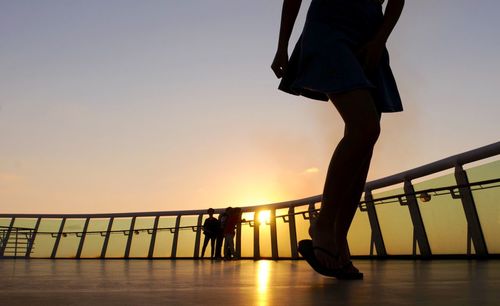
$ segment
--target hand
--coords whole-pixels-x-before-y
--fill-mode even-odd
[[[278,49],[271,65],[271,68],[275,74],[277,78],[282,78],[285,74],[288,63],[288,53],[286,49]]]
[[[385,42],[380,40],[371,40],[364,45],[359,49],[357,53],[365,70],[369,73],[373,72],[377,68],[380,63],[383,53],[385,49]]]

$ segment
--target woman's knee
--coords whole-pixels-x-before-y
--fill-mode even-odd
[[[381,129],[380,127],[380,123],[378,119],[368,119],[364,120],[351,123],[346,123],[345,137],[350,140],[360,144],[364,144],[370,147],[373,147],[377,141],[379,137]]]
[[[368,124],[366,126],[364,131],[366,134],[368,139],[374,144],[378,139],[380,135],[381,129],[380,122],[378,118],[372,118]]]

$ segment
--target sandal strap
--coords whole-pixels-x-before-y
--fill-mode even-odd
[[[321,252],[325,253],[334,259],[337,260],[339,259],[340,255],[337,254],[337,255],[333,253],[328,250],[321,247],[312,247],[313,251],[316,250],[323,251]]]

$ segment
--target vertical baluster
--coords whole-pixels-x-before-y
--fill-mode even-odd
[[[77,259],[81,258],[81,255],[83,248],[87,232],[90,219],[91,218],[86,218],[82,232],[78,248],[76,256]]]
[[[174,231],[174,235],[173,239],[172,244],[171,258],[175,259],[176,257],[177,252],[177,248],[179,232],[180,223],[181,219],[181,215],[178,215],[176,219],[176,222]]]
[[[109,220],[108,226],[106,232],[106,234],[101,252],[100,258],[105,258],[108,245],[110,237],[113,224],[114,220],[114,217],[111,217]]]
[[[128,259],[129,257],[132,241],[132,240],[134,236],[134,229],[136,220],[136,216],[132,217],[130,226],[128,232],[129,232],[126,246],[124,256],[125,259]]]
[[[200,244],[202,228],[203,217],[203,213],[198,216],[197,224],[196,233],[193,258],[197,259],[199,258],[200,250]]]
[[[235,249],[237,258],[241,258],[241,250],[242,226],[241,222],[238,222],[236,230],[236,247]]]
[[[37,223],[36,221],[35,227],[29,240],[28,246],[25,257],[29,258],[31,255],[31,254],[35,240],[38,230],[39,226],[41,222],[41,218],[37,218]]]
[[[148,254],[148,258],[153,258],[154,251],[156,238],[157,234],[158,227],[160,216],[156,216],[154,222],[154,224],[151,236],[151,240]]]
[[[387,254],[380,225],[375,207],[373,200],[372,191],[370,190],[365,190],[365,196],[364,196],[366,204],[367,212],[371,230],[371,238],[370,255],[373,255],[373,244],[377,252],[377,256],[386,256]]]
[[[253,259],[256,260],[260,259],[260,237],[259,239],[260,233],[260,223],[258,219],[258,212],[254,212],[254,254]]]
[[[468,227],[468,232],[470,233],[470,237],[467,238],[470,245],[470,238],[472,240],[476,254],[480,257],[484,257],[488,256],[488,252],[487,247],[484,236],[481,226],[477,211],[476,206],[469,184],[468,176],[461,165],[457,165],[455,168],[455,178],[458,185],[467,185],[467,187],[459,188],[460,197],[466,218]]]
[[[14,253],[14,257],[17,257],[17,252],[19,240],[18,238],[19,234],[19,229],[16,228],[15,231],[15,240]]]
[[[404,190],[407,195],[406,197],[409,210],[415,233],[416,241],[417,241],[420,253],[424,257],[430,257],[432,254],[428,239],[423,221],[418,204],[415,194],[414,188],[412,184],[409,180],[405,180],[404,185]]]
[[[271,242],[272,258],[276,260],[279,257],[278,250],[277,229],[276,226],[276,210],[271,208],[270,213],[270,226]]]
[[[297,241],[296,223],[295,216],[294,208],[292,205],[288,210],[288,219],[290,236],[291,256],[293,260],[298,258]]]
[[[0,257],[3,257],[5,253],[5,250],[7,246],[10,236],[15,220],[15,218],[12,218],[8,229],[7,230],[5,234],[3,244],[0,249]]]
[[[52,253],[50,258],[52,259],[56,258],[56,256],[58,248],[61,238],[64,227],[66,220],[66,218],[63,218],[62,220],[57,234],[55,243],[53,248]]]

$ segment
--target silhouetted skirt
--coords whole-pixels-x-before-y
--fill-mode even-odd
[[[370,88],[377,107],[380,112],[397,112],[403,110],[401,100],[395,80],[389,64],[389,53],[385,50],[379,66],[372,73],[367,74],[356,54],[360,47],[372,38],[383,19],[382,5],[375,0],[313,0],[308,11],[303,31],[291,55],[286,72],[279,85],[279,89],[291,94],[300,95],[316,100],[329,101],[327,94],[341,93],[355,89]]]

